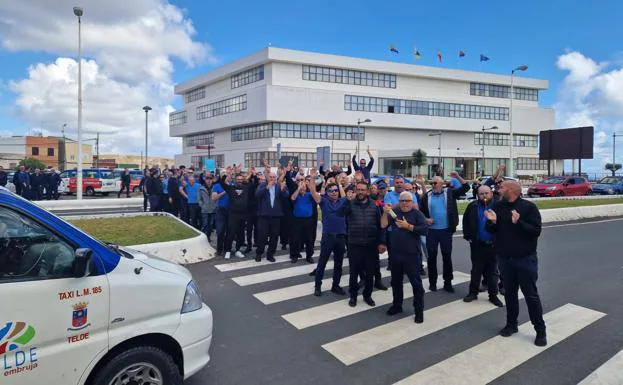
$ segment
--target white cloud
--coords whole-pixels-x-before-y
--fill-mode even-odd
[[[579,52],[572,51],[560,56],[556,64],[559,69],[568,72],[558,91],[558,99],[554,106],[556,110],[557,127],[573,127],[590,125],[595,127],[594,148],[594,160],[586,162],[592,172],[603,172],[604,163],[611,161],[612,137],[612,132],[623,132],[623,125],[620,121],[623,117],[623,65],[620,63],[597,62]]]
[[[85,9],[82,21],[82,44],[84,57],[82,70],[84,106],[83,113],[83,128],[91,136],[100,131],[102,152],[129,152],[138,154],[144,147],[144,113],[141,106],[150,105],[153,109],[150,113],[150,154],[171,155],[180,151],[179,140],[168,138],[168,113],[172,111],[174,58],[188,66],[217,62],[209,45],[193,40],[196,32],[191,21],[182,10],[164,0],[111,0],[104,2],[96,0],[83,0],[80,5]],[[59,132],[62,125],[68,122],[68,134],[77,124],[77,63],[75,59],[77,47],[77,21],[72,10],[76,0],[23,0],[0,2],[0,45],[7,51],[41,51],[60,56],[52,62],[32,64],[28,69],[28,78],[9,81],[9,88],[16,96],[15,111],[19,118],[34,127],[40,127],[53,132]]]

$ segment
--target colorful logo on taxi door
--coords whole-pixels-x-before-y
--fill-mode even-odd
[[[4,371],[3,374],[5,377],[33,370],[38,367],[37,360],[37,348],[33,347],[25,348],[34,338],[36,334],[35,328],[22,321],[12,321],[6,323],[5,326],[0,328],[0,363]]]
[[[84,329],[90,325],[88,322],[88,310],[87,305],[89,304],[85,302],[81,302],[73,305],[72,320],[72,327],[67,329],[70,331],[78,331]]]

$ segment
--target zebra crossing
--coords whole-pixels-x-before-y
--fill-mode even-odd
[[[299,334],[330,327],[333,323],[370,313],[383,313],[385,321],[377,325],[334,338],[329,341],[318,341],[318,345],[327,355],[346,367],[357,366],[375,359],[381,359],[396,349],[424,342],[428,336],[450,330],[477,317],[500,311],[499,318],[503,320],[503,310],[482,299],[468,304],[463,302],[461,294],[431,293],[426,289],[425,303],[434,302],[433,306],[426,306],[423,324],[414,324],[409,304],[412,293],[409,282],[404,284],[405,312],[403,316],[387,317],[384,312],[392,301],[392,291],[374,291],[373,296],[377,306],[371,307],[360,301],[356,307],[348,307],[348,296],[342,297],[328,293],[319,298],[313,296],[313,277],[306,277],[316,267],[303,261],[291,265],[288,255],[278,255],[275,262],[247,260],[217,264],[215,268],[269,309],[275,309],[278,317]],[[530,322],[520,325],[518,333],[508,339],[495,335],[457,353],[414,372],[398,380],[389,380],[387,384],[403,385],[420,384],[486,384],[499,378],[547,351],[603,318],[605,313],[571,303],[567,303],[543,314],[548,328],[548,344],[545,348],[533,345],[534,332]],[[623,350],[586,376],[579,385],[598,385],[623,384]],[[466,272],[455,271],[453,284],[457,287],[457,293],[466,293],[465,285],[471,278]],[[333,261],[328,262],[323,283],[323,290],[331,286]],[[348,281],[348,259],[344,259],[341,285],[346,288]],[[382,277],[387,278],[391,273],[382,267]],[[428,300],[431,295],[443,302]],[[382,254],[381,261],[387,260],[387,254]]]

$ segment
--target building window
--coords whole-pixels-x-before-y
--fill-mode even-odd
[[[485,133],[483,138],[483,133],[479,132],[480,133],[475,133],[474,143],[475,145],[496,146],[509,146],[509,134],[495,133]],[[519,147],[538,147],[538,135],[532,135],[514,134],[514,146]]]
[[[265,160],[272,166],[276,166],[279,162],[276,151],[265,151],[263,152],[255,152],[245,153],[245,164],[249,164],[250,161],[252,167],[263,167]],[[298,158],[298,168],[309,168],[316,167],[316,152],[281,152],[281,156],[292,157]],[[350,154],[346,153],[336,153],[332,154],[332,163],[336,163],[343,167],[345,167],[350,158]]]
[[[206,155],[191,156],[191,162],[193,166],[199,168],[199,167],[203,167],[205,163],[205,160],[210,159],[216,160],[215,161],[216,165],[219,169],[220,168],[224,167],[224,155],[222,154],[211,154],[209,157]]]
[[[197,107],[196,112],[196,119],[200,120],[212,117],[231,113],[247,109],[247,98],[246,94],[244,94],[239,96],[204,105]]]
[[[190,103],[197,100],[204,99],[206,95],[206,88],[205,86],[190,91],[185,94],[185,97],[186,103]]]
[[[170,113],[169,118],[169,123],[170,127],[172,127],[182,125],[187,123],[187,112],[185,111],[180,111],[178,112],[174,112]]]
[[[38,156],[39,154],[39,148],[37,147],[32,147],[32,150],[31,151],[33,156]]]
[[[270,123],[233,128],[231,132],[231,142],[270,138],[287,138],[308,139],[331,140],[347,140],[354,141],[358,140],[358,135],[361,141],[365,141],[365,128],[363,127],[324,125],[302,124],[294,123],[268,122]]]
[[[52,157],[54,156],[54,148],[48,148],[47,151],[47,156]]]
[[[345,95],[345,99],[344,110],[357,111],[419,115],[459,118],[494,120],[508,120],[509,109],[505,107],[495,107],[476,105],[467,105],[461,104],[423,101],[372,97],[363,96]]]
[[[214,144],[214,132],[209,132],[211,133],[199,134],[200,135],[187,136],[183,138],[183,146],[188,147],[200,145],[210,145]]]
[[[506,86],[480,83],[470,83],[470,95],[500,98],[510,98],[511,91],[510,86]],[[518,87],[513,87],[514,99],[521,100],[538,101],[538,89],[533,89]]]
[[[522,158],[520,157],[516,159],[516,170],[548,170],[548,160],[541,160],[538,158]]]
[[[260,64],[260,66],[250,69],[234,75],[231,78],[231,88],[234,89],[249,84],[260,81],[264,79],[264,66]]]
[[[303,71],[302,76],[304,80],[344,84],[365,86],[387,88],[396,88],[396,75],[383,73],[369,72],[343,69],[308,65],[303,65]]]

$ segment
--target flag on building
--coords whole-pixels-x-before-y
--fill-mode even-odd
[[[486,56],[481,54],[480,56],[480,60],[481,62],[485,61],[489,61],[490,60],[489,57]]]
[[[441,51],[438,50],[437,55],[437,57],[440,64],[442,61],[442,55]]]
[[[419,51],[420,50],[418,50],[414,48],[413,54],[416,60],[417,60],[421,59],[421,55]]]
[[[395,53],[398,54],[399,52],[396,47],[392,44],[390,46],[390,51]]]
[[[459,57],[460,58],[461,58],[465,57],[465,52],[462,50],[460,50],[458,55]]]

